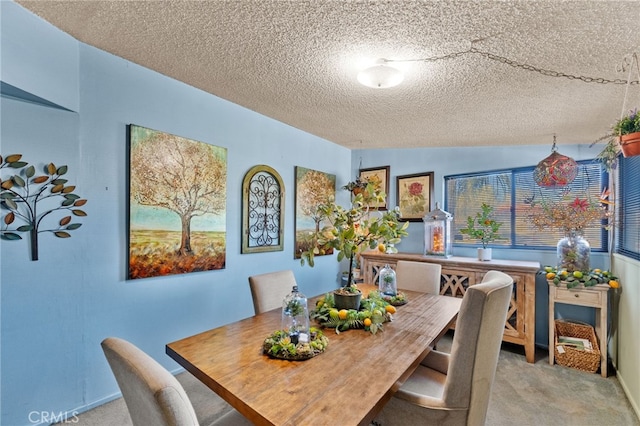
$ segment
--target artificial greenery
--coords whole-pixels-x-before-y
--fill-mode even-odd
[[[327,293],[322,299],[318,300],[315,310],[311,311],[310,317],[318,322],[322,327],[335,328],[336,333],[350,329],[363,329],[374,334],[383,329],[382,324],[392,320],[392,313],[396,311],[387,301],[383,299],[377,291],[371,291],[367,297],[362,299],[359,310],[350,309],[339,310],[335,308],[333,293]]]
[[[276,331],[266,338],[263,344],[263,353],[275,358],[294,360],[302,360],[311,358],[325,351],[329,342],[327,337],[317,327],[311,327],[309,331],[309,342],[299,342],[295,345],[291,340],[289,335],[286,331],[280,330]]]
[[[366,249],[375,249],[380,243],[386,247],[388,252],[398,252],[394,245],[400,242],[402,237],[407,236],[408,222],[400,223],[398,209],[378,212],[370,206],[384,202],[386,195],[375,182],[367,181],[356,181],[346,185],[342,188],[352,191],[355,187],[359,189],[356,194],[352,192],[351,206],[347,208],[341,206],[330,200],[317,206],[318,214],[325,218],[330,224],[315,232],[312,236],[313,244],[311,248],[301,254],[301,265],[308,263],[310,267],[314,267],[314,256],[331,248],[338,252],[337,260],[349,259],[349,269],[347,282],[344,287],[353,292],[353,268],[354,260],[360,252]]]
[[[287,303],[286,308],[285,308],[287,312],[290,316],[295,317],[302,314],[303,312],[303,307],[299,299],[293,299]]]
[[[395,296],[386,295],[382,295],[382,297],[385,301],[394,306],[398,306],[406,304],[408,300],[406,296],[403,292],[400,291],[399,290]]]
[[[618,279],[612,272],[596,268],[586,272],[579,271],[569,272],[566,270],[558,270],[552,266],[545,266],[544,270],[546,274],[546,279],[553,282],[557,286],[564,285],[568,288],[574,288],[579,286],[590,287],[600,284],[607,284],[612,288],[619,288],[620,284]]]
[[[471,216],[467,217],[467,227],[460,230],[460,233],[467,235],[471,238],[479,240],[484,248],[491,242],[501,238],[499,233],[499,229],[502,224],[494,220],[492,216],[493,212],[493,207],[485,203],[481,204],[481,211],[477,212],[475,217]]]

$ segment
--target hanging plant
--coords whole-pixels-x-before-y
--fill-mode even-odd
[[[0,234],[1,239],[13,241],[22,239],[20,233],[29,232],[31,245],[31,257],[33,261],[38,260],[38,234],[44,232],[50,232],[58,238],[67,238],[71,237],[70,231],[78,229],[82,224],[72,222],[73,216],[80,217],[88,216],[84,210],[78,209],[88,201],[73,193],[75,186],[67,185],[67,180],[61,177],[67,173],[67,166],[56,167],[52,162],[45,166],[42,175],[36,175],[35,167],[21,160],[22,154],[14,154],[4,158],[0,155],[0,169],[15,169],[15,174],[0,179],[0,205],[3,211],[7,211],[3,218]],[[69,213],[48,229],[43,229],[43,219],[56,212]],[[59,206],[38,213],[39,202],[58,197],[62,199]],[[14,224],[17,220],[27,223],[20,225]]]

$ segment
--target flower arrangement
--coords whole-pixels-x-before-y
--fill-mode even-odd
[[[477,213],[475,217],[471,216],[467,217],[467,227],[460,230],[461,233],[475,239],[479,240],[484,248],[491,242],[501,238],[499,233],[499,229],[502,224],[498,222],[492,217],[493,211],[493,207],[485,203],[481,204],[481,211]]]
[[[329,224],[311,236],[314,246],[301,254],[301,265],[308,263],[310,267],[314,267],[314,256],[324,250],[332,248],[338,251],[337,262],[349,258],[349,269],[348,278],[344,288],[351,292],[359,292],[353,285],[353,270],[354,260],[360,252],[368,248],[372,249],[381,244],[387,246],[387,252],[398,252],[394,245],[400,242],[402,237],[407,236],[408,222],[400,223],[398,209],[381,212],[372,211],[371,205],[384,201],[386,195],[375,182],[367,181],[358,181],[358,186],[353,183],[347,184],[342,188],[352,191],[351,206],[347,208],[337,205],[332,199],[317,206],[318,215],[325,217]],[[356,195],[352,189],[356,187],[360,189]]]
[[[558,200],[543,200],[539,202],[531,204],[532,213],[531,218],[533,225],[540,230],[546,230],[550,228],[556,228],[567,234],[574,232],[580,233],[586,228],[595,222],[603,220],[609,217],[609,212],[605,205],[607,204],[608,191],[604,190],[597,202],[593,202],[586,198],[581,198],[577,197],[572,200],[565,197]]]

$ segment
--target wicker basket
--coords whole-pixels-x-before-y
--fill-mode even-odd
[[[596,372],[600,365],[600,352],[598,342],[593,327],[587,324],[572,322],[561,320],[555,320],[555,358],[558,364],[561,365],[592,373]],[[593,349],[592,351],[580,349],[567,345],[558,342],[558,336],[574,337],[590,341]],[[559,344],[564,349],[564,353],[560,353],[558,349]]]

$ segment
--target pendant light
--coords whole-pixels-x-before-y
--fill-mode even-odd
[[[553,140],[552,153],[547,157],[538,163],[533,173],[534,180],[538,186],[545,187],[560,187],[570,184],[576,177],[578,169],[577,163],[571,158],[557,152],[556,141],[556,136],[554,135]]]

